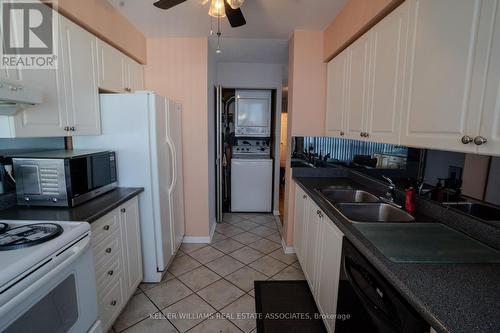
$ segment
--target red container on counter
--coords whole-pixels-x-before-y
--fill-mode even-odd
[[[410,187],[405,190],[405,209],[408,213],[413,215],[416,209],[416,189],[412,187]]]

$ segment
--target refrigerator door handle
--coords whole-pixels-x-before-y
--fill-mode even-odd
[[[168,137],[167,143],[169,147],[169,150],[171,154],[171,166],[172,174],[171,183],[169,187],[169,193],[172,193],[174,189],[177,182],[176,180],[177,176],[176,163],[176,152],[175,147],[172,143],[171,139],[169,138]]]

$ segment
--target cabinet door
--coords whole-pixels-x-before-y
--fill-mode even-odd
[[[402,102],[402,90],[404,75],[404,59],[406,48],[408,16],[408,3],[406,2],[396,9],[372,29],[372,51],[369,56],[372,61],[370,86],[368,100],[367,130],[370,140],[394,144],[398,144],[399,140]]]
[[[68,116],[68,124],[73,135],[96,135],[100,134],[100,120],[99,99],[97,83],[97,38],[65,18],[61,18],[60,30],[62,38],[61,42],[63,47],[63,66],[65,74],[65,88],[67,99],[66,103]]]
[[[327,84],[326,118],[326,134],[332,136],[344,136],[344,118],[346,110],[346,74],[347,68],[348,52],[344,51],[328,63]]]
[[[142,65],[127,57],[126,61],[127,67],[126,65],[127,71],[127,82],[126,89],[132,92],[137,91],[144,90],[144,73]]]
[[[98,41],[99,76],[99,88],[113,92],[123,92],[126,84],[125,70],[123,70],[124,66],[125,56],[119,51],[101,40]]]
[[[481,54],[476,53],[476,46],[482,38],[478,32],[482,0],[442,0],[438,1],[410,0],[409,47],[406,59],[407,65],[405,83],[403,121],[401,131],[401,144],[420,147],[474,152],[476,147],[472,144],[465,145],[460,141],[464,135],[473,136],[469,131],[477,127],[478,118],[477,113],[481,105],[481,95],[476,89],[481,89],[484,74],[475,70],[484,66],[486,58]]]
[[[317,304],[321,313],[327,315],[324,320],[326,326],[329,332],[334,332],[335,328],[335,319],[330,318],[336,313],[341,262],[342,246],[343,234],[328,217],[325,216],[320,219],[320,241],[319,239],[320,249],[318,255],[318,273],[317,296]]]
[[[347,90],[346,119],[346,134],[348,138],[360,140],[363,139],[362,133],[365,131],[365,121],[367,110],[367,96],[369,81],[369,58],[371,39],[371,32],[369,32],[361,37],[347,49],[349,56]]]
[[[61,47],[61,43],[58,43],[58,48],[57,69],[28,69],[24,68],[20,70],[20,83],[38,89],[42,94],[42,103],[34,106],[29,106],[18,112],[11,119],[14,129],[12,135],[16,137],[48,137],[65,136],[68,132],[64,129],[68,124],[67,119],[66,104],[64,87],[63,68],[63,63],[61,55],[63,51]],[[58,17],[58,13],[54,13],[54,17]]]
[[[317,277],[317,266],[318,244],[319,230],[320,222],[319,224],[320,217],[319,219],[320,210],[312,201],[308,201],[307,215],[305,219],[306,220],[305,227],[306,228],[304,234],[307,235],[307,242],[305,252],[305,257],[307,258],[305,263],[304,272],[307,279],[313,295],[316,295],[317,287],[316,289]]]
[[[478,134],[488,140],[487,143],[478,146],[478,153],[500,156],[500,1],[497,0],[492,8],[483,12],[487,13],[484,18],[485,26],[491,27],[489,41],[487,48],[491,50],[490,57],[490,61],[487,68],[487,78],[483,109],[480,130]]]
[[[294,242],[294,246],[295,252],[301,264],[303,264],[303,254],[302,247],[304,235],[303,234],[303,228],[304,220],[305,206],[308,197],[305,193],[299,186],[294,183],[296,188],[295,195],[294,221],[294,237],[293,235]]]
[[[124,254],[124,259],[125,265],[124,269],[125,273],[125,281],[126,295],[128,296],[132,295],[143,278],[140,224],[139,215],[138,196],[123,204],[120,208],[120,220],[122,235]]]

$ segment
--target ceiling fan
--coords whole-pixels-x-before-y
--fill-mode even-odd
[[[219,18],[227,16],[228,20],[232,28],[243,26],[247,23],[240,8],[244,1],[245,0],[201,0],[200,3],[205,4],[211,1],[209,15],[213,17]],[[188,0],[160,0],[152,4],[160,9],[167,10],[184,2]]]

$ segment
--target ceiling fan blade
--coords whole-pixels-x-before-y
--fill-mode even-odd
[[[160,0],[152,4],[156,7],[165,10],[167,10],[182,3],[186,1],[187,0]]]
[[[224,1],[225,8],[225,12],[230,24],[233,28],[242,26],[246,24],[246,21],[240,8],[236,9],[232,9],[230,5],[229,5],[227,1]]]

